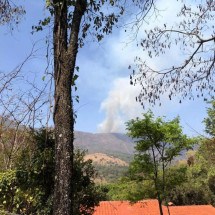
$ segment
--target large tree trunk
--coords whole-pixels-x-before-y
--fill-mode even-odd
[[[73,160],[74,120],[73,115],[72,92],[71,88],[78,48],[78,36],[82,17],[86,9],[85,0],[77,0],[74,10],[72,23],[70,29],[69,42],[68,39],[68,18],[67,20],[68,9],[67,0],[54,0],[54,15],[54,69],[55,91],[55,107],[54,111],[55,135],[55,180],[53,210],[54,215],[73,215],[72,208],[73,198],[72,186],[73,172],[72,168],[73,164]]]

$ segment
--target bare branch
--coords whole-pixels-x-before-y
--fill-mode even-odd
[[[180,44],[180,49],[189,54],[183,55],[184,58],[182,62],[177,65],[169,65],[164,68],[154,69],[139,57],[136,58],[136,67],[134,68],[134,72],[131,78],[131,84],[139,84],[142,86],[142,90],[137,100],[141,102],[148,100],[148,103],[155,104],[162,94],[167,94],[170,100],[175,96],[180,96],[180,101],[185,98],[194,99],[194,97],[202,97],[206,100],[214,97],[215,89],[214,80],[215,66],[215,48],[214,44],[215,40],[215,29],[213,22],[215,15],[213,12],[215,8],[215,1],[206,1],[199,4],[194,4],[190,7],[183,5],[179,14],[179,23],[173,27],[169,27],[166,23],[153,29],[146,31],[146,39],[143,39],[140,44],[142,48],[148,52],[149,57],[155,59],[155,58],[166,54],[167,50],[174,51]]]

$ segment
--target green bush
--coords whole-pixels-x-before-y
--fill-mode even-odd
[[[210,190],[207,186],[204,187],[189,183],[185,183],[184,185],[178,186],[172,190],[171,191],[169,194],[169,200],[175,204],[178,205],[195,205],[210,204],[214,204],[214,196]]]
[[[32,189],[24,190],[21,189],[16,174],[17,174],[16,170],[11,170],[4,172],[0,173],[0,208],[5,211],[12,212],[18,214],[31,214],[33,213],[32,209],[34,208],[38,201],[38,199],[37,198],[39,193],[37,193],[37,195],[34,195],[35,191],[33,192],[32,193]]]
[[[1,173],[0,174],[0,210],[26,215],[47,215],[52,214],[52,203],[54,183],[54,141],[52,133],[42,129],[38,131],[32,131],[31,135],[32,139],[27,147],[23,149],[16,163],[16,169]],[[104,196],[103,192],[97,188],[94,182],[94,178],[96,177],[96,172],[90,160],[86,161],[84,160],[85,152],[78,150],[74,152],[73,183],[74,196],[73,198],[75,202],[73,210],[75,214],[87,215],[91,213],[94,208]],[[79,211],[81,207],[82,211]]]

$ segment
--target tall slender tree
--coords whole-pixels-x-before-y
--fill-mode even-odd
[[[161,118],[154,119],[153,113],[149,112],[144,114],[142,119],[137,118],[137,119],[130,120],[127,124],[128,135],[136,139],[135,142],[137,143],[135,147],[136,151],[134,159],[130,167],[131,173],[134,173],[138,178],[149,179],[153,180],[159,205],[160,215],[163,215],[162,205],[162,201],[164,201],[166,196],[166,171],[170,164],[184,149],[188,149],[191,145],[193,141],[183,134],[182,128],[179,123],[179,118],[176,118],[170,121],[165,121]]]

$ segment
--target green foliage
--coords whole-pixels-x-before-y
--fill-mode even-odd
[[[28,135],[26,131],[19,129],[21,130],[14,128],[17,126],[15,122],[11,121],[10,120],[11,126],[9,126],[3,121],[2,123],[1,121],[0,130],[0,146],[1,144],[0,153],[0,171],[4,171],[8,169],[10,169],[14,167],[14,162],[19,154],[20,152],[19,148],[25,147],[26,141],[27,138],[28,140]]]
[[[204,186],[198,185],[194,183],[185,183],[181,186],[177,186],[173,189],[170,192],[168,198],[170,201],[177,205],[195,205],[210,204],[214,204],[214,196],[207,186]]]
[[[206,128],[206,132],[213,137],[210,139],[202,139],[198,149],[193,156],[193,160],[192,165],[189,166],[186,171],[185,179],[184,183],[178,185],[174,188],[170,190],[168,198],[173,202],[178,205],[195,204],[215,204],[215,171],[214,167],[215,163],[215,142],[214,135],[215,111],[215,105],[214,101],[211,101],[212,107],[207,109],[208,115],[204,121]]]
[[[128,178],[123,178],[114,183],[102,185],[107,189],[107,196],[108,200],[113,200],[111,201],[118,200],[125,200],[136,201],[141,200],[144,198],[155,198],[156,195],[155,195],[153,183],[147,184],[149,181],[139,182],[133,181]]]
[[[177,205],[208,204],[215,204],[215,190],[214,186],[215,182],[215,175],[214,164],[211,159],[211,155],[215,154],[213,149],[211,148],[213,144],[209,144],[211,140],[204,140],[200,145],[199,149],[196,151],[192,165],[186,167],[184,166],[178,173],[178,171],[173,174],[173,178],[180,179],[180,184],[176,183],[175,186],[168,185],[168,186],[167,199]],[[171,181],[175,184],[174,180]],[[208,149],[208,143],[210,147]],[[176,167],[172,167],[172,169]],[[168,180],[167,183],[168,184]]]
[[[81,48],[84,44],[84,40],[89,34],[94,37],[97,41],[101,41],[104,38],[105,34],[111,34],[113,30],[113,26],[118,22],[119,18],[123,15],[126,5],[121,3],[117,0],[109,1],[110,0],[98,1],[91,0],[89,1],[82,1],[80,4],[83,8],[86,7],[85,14],[85,18],[81,30],[80,28],[81,35],[80,33],[79,44]],[[46,17],[42,20],[40,20],[37,26],[32,27],[33,32],[42,31],[46,26],[51,24],[51,21],[54,14],[55,9],[59,6],[60,2],[55,3],[50,1],[46,1],[46,8],[50,11],[50,16]],[[73,17],[74,7],[77,6],[75,1],[67,1],[63,4],[67,4],[68,8],[67,19],[67,25],[70,29]],[[108,7],[110,10],[103,10],[102,7]]]
[[[205,123],[205,128],[206,126],[205,130],[208,134],[214,137],[215,137],[215,100],[213,100],[208,103],[211,104],[211,107],[207,109],[207,113],[208,115],[204,120],[203,122]]]
[[[211,138],[213,139],[207,139],[203,140],[200,146],[197,155],[196,153],[196,157],[198,158],[199,161],[201,159],[202,160],[201,164],[205,163],[206,168],[211,167],[215,165],[215,138]]]
[[[129,180],[131,179],[127,177],[123,177],[116,182],[114,183],[103,185],[107,190],[107,196],[109,200],[128,200],[134,202],[139,200],[152,198],[156,198],[156,194],[153,181],[151,180],[147,180],[141,181]]]
[[[95,185],[94,180],[95,179],[97,175],[95,169],[92,165],[92,161],[90,160],[85,161],[84,159],[85,153],[86,152],[77,150],[74,155],[75,156],[74,161],[74,173],[73,171],[74,177],[73,183],[74,201],[74,209],[73,207],[74,214],[87,215],[91,214],[94,209],[95,206],[98,205],[99,201],[104,199],[106,198],[104,192]],[[81,212],[80,209],[80,205],[81,207]]]
[[[192,153],[188,158],[187,163],[185,160],[175,162],[170,164],[170,160],[180,153],[180,147],[188,149],[194,140],[190,140],[183,134],[177,118],[168,122],[164,122],[162,118],[154,119],[151,112],[145,114],[143,120],[139,119],[133,120],[128,123],[129,133],[136,138],[137,146],[136,148],[137,152],[134,159],[129,168],[128,177],[120,180],[113,184],[107,185],[108,193],[108,198],[112,200],[126,200],[137,201],[146,198],[157,198],[159,191],[161,199],[167,202],[170,201],[177,205],[193,205],[210,204],[215,205],[215,171],[214,167],[215,163],[215,142],[214,138],[208,139],[202,139],[196,151],[192,151]],[[170,147],[173,153],[168,153],[164,160],[158,151],[162,149],[165,156],[166,149],[162,147],[163,142],[168,142],[167,149]],[[179,135],[179,140],[185,140],[184,144],[180,145],[179,141],[174,142]],[[154,161],[152,147],[155,147],[156,158]],[[163,160],[166,162],[163,170]],[[211,115],[207,118],[212,119]],[[176,152],[174,149],[176,146]],[[169,160],[169,155],[171,159]]]
[[[212,175],[208,177],[208,184],[209,188],[214,195],[215,195],[215,175]]]
[[[166,184],[166,170],[168,166],[171,162],[175,158],[180,154],[182,150],[189,149],[194,142],[194,140],[190,139],[182,133],[182,128],[179,123],[179,118],[176,118],[170,121],[165,121],[161,118],[154,119],[153,113],[149,111],[149,112],[143,115],[143,119],[138,119],[132,120],[127,123],[127,128],[129,136],[136,139],[136,152],[133,163],[131,163],[130,170],[131,175],[139,180],[144,179],[153,180],[155,184],[155,188],[158,194],[165,196]]]
[[[179,123],[179,118],[176,118],[171,121],[166,122],[161,118],[154,119],[153,113],[149,111],[149,112],[143,115],[143,119],[136,118],[136,120],[132,120],[127,123],[127,127],[128,133],[132,138],[137,138],[136,143],[137,143],[136,148],[137,151],[144,154],[150,150],[151,151],[158,154],[160,161],[166,163],[172,161],[173,158],[180,154],[183,149],[189,149],[191,146],[192,140],[187,138],[187,136],[183,134],[182,129]],[[148,156],[152,157],[149,153]],[[154,151],[157,150],[157,152]]]
[[[17,179],[15,170],[10,170],[6,172],[2,172],[0,175],[0,191],[1,189],[0,196],[0,208],[5,210],[11,212],[18,214],[33,214],[33,210],[38,202],[38,198],[40,193],[38,191],[37,195],[32,195],[32,190],[30,187],[29,189],[25,191],[20,188],[20,185]]]
[[[122,181],[118,182],[117,182],[109,184],[104,185],[108,192],[107,191],[108,200],[113,200],[111,201],[118,200],[128,200],[128,191],[131,186],[131,183],[127,182],[124,182],[124,184]]]
[[[16,206],[14,205],[13,204],[13,196],[15,195],[16,191],[16,178],[15,171],[7,171],[9,172],[4,172],[0,173],[0,206],[3,207],[10,208]]]
[[[53,132],[42,129],[38,131],[32,131],[31,134],[32,139],[29,143],[28,147],[24,148],[16,164],[16,169],[11,171],[0,173],[0,205],[2,209],[19,214],[47,215],[52,213],[52,206],[54,182],[54,141],[52,133]],[[87,215],[91,213],[94,207],[100,200],[105,198],[104,194],[96,186],[93,180],[96,175],[96,173],[91,161],[84,161],[85,152],[77,150],[74,154],[74,170],[73,174],[74,178],[73,184],[74,194],[74,213],[77,214]]]
[[[98,176],[101,181],[105,180],[105,182],[109,182],[107,183],[118,181],[116,180],[123,176],[124,176],[127,171],[128,171],[128,167],[127,166],[109,165],[102,165],[94,164],[96,171],[98,172]]]
[[[170,191],[176,187],[176,186],[180,186],[184,183],[188,181],[188,174],[187,176],[188,166],[186,165],[176,165],[169,167],[166,172],[166,184],[167,196],[169,192]]]

